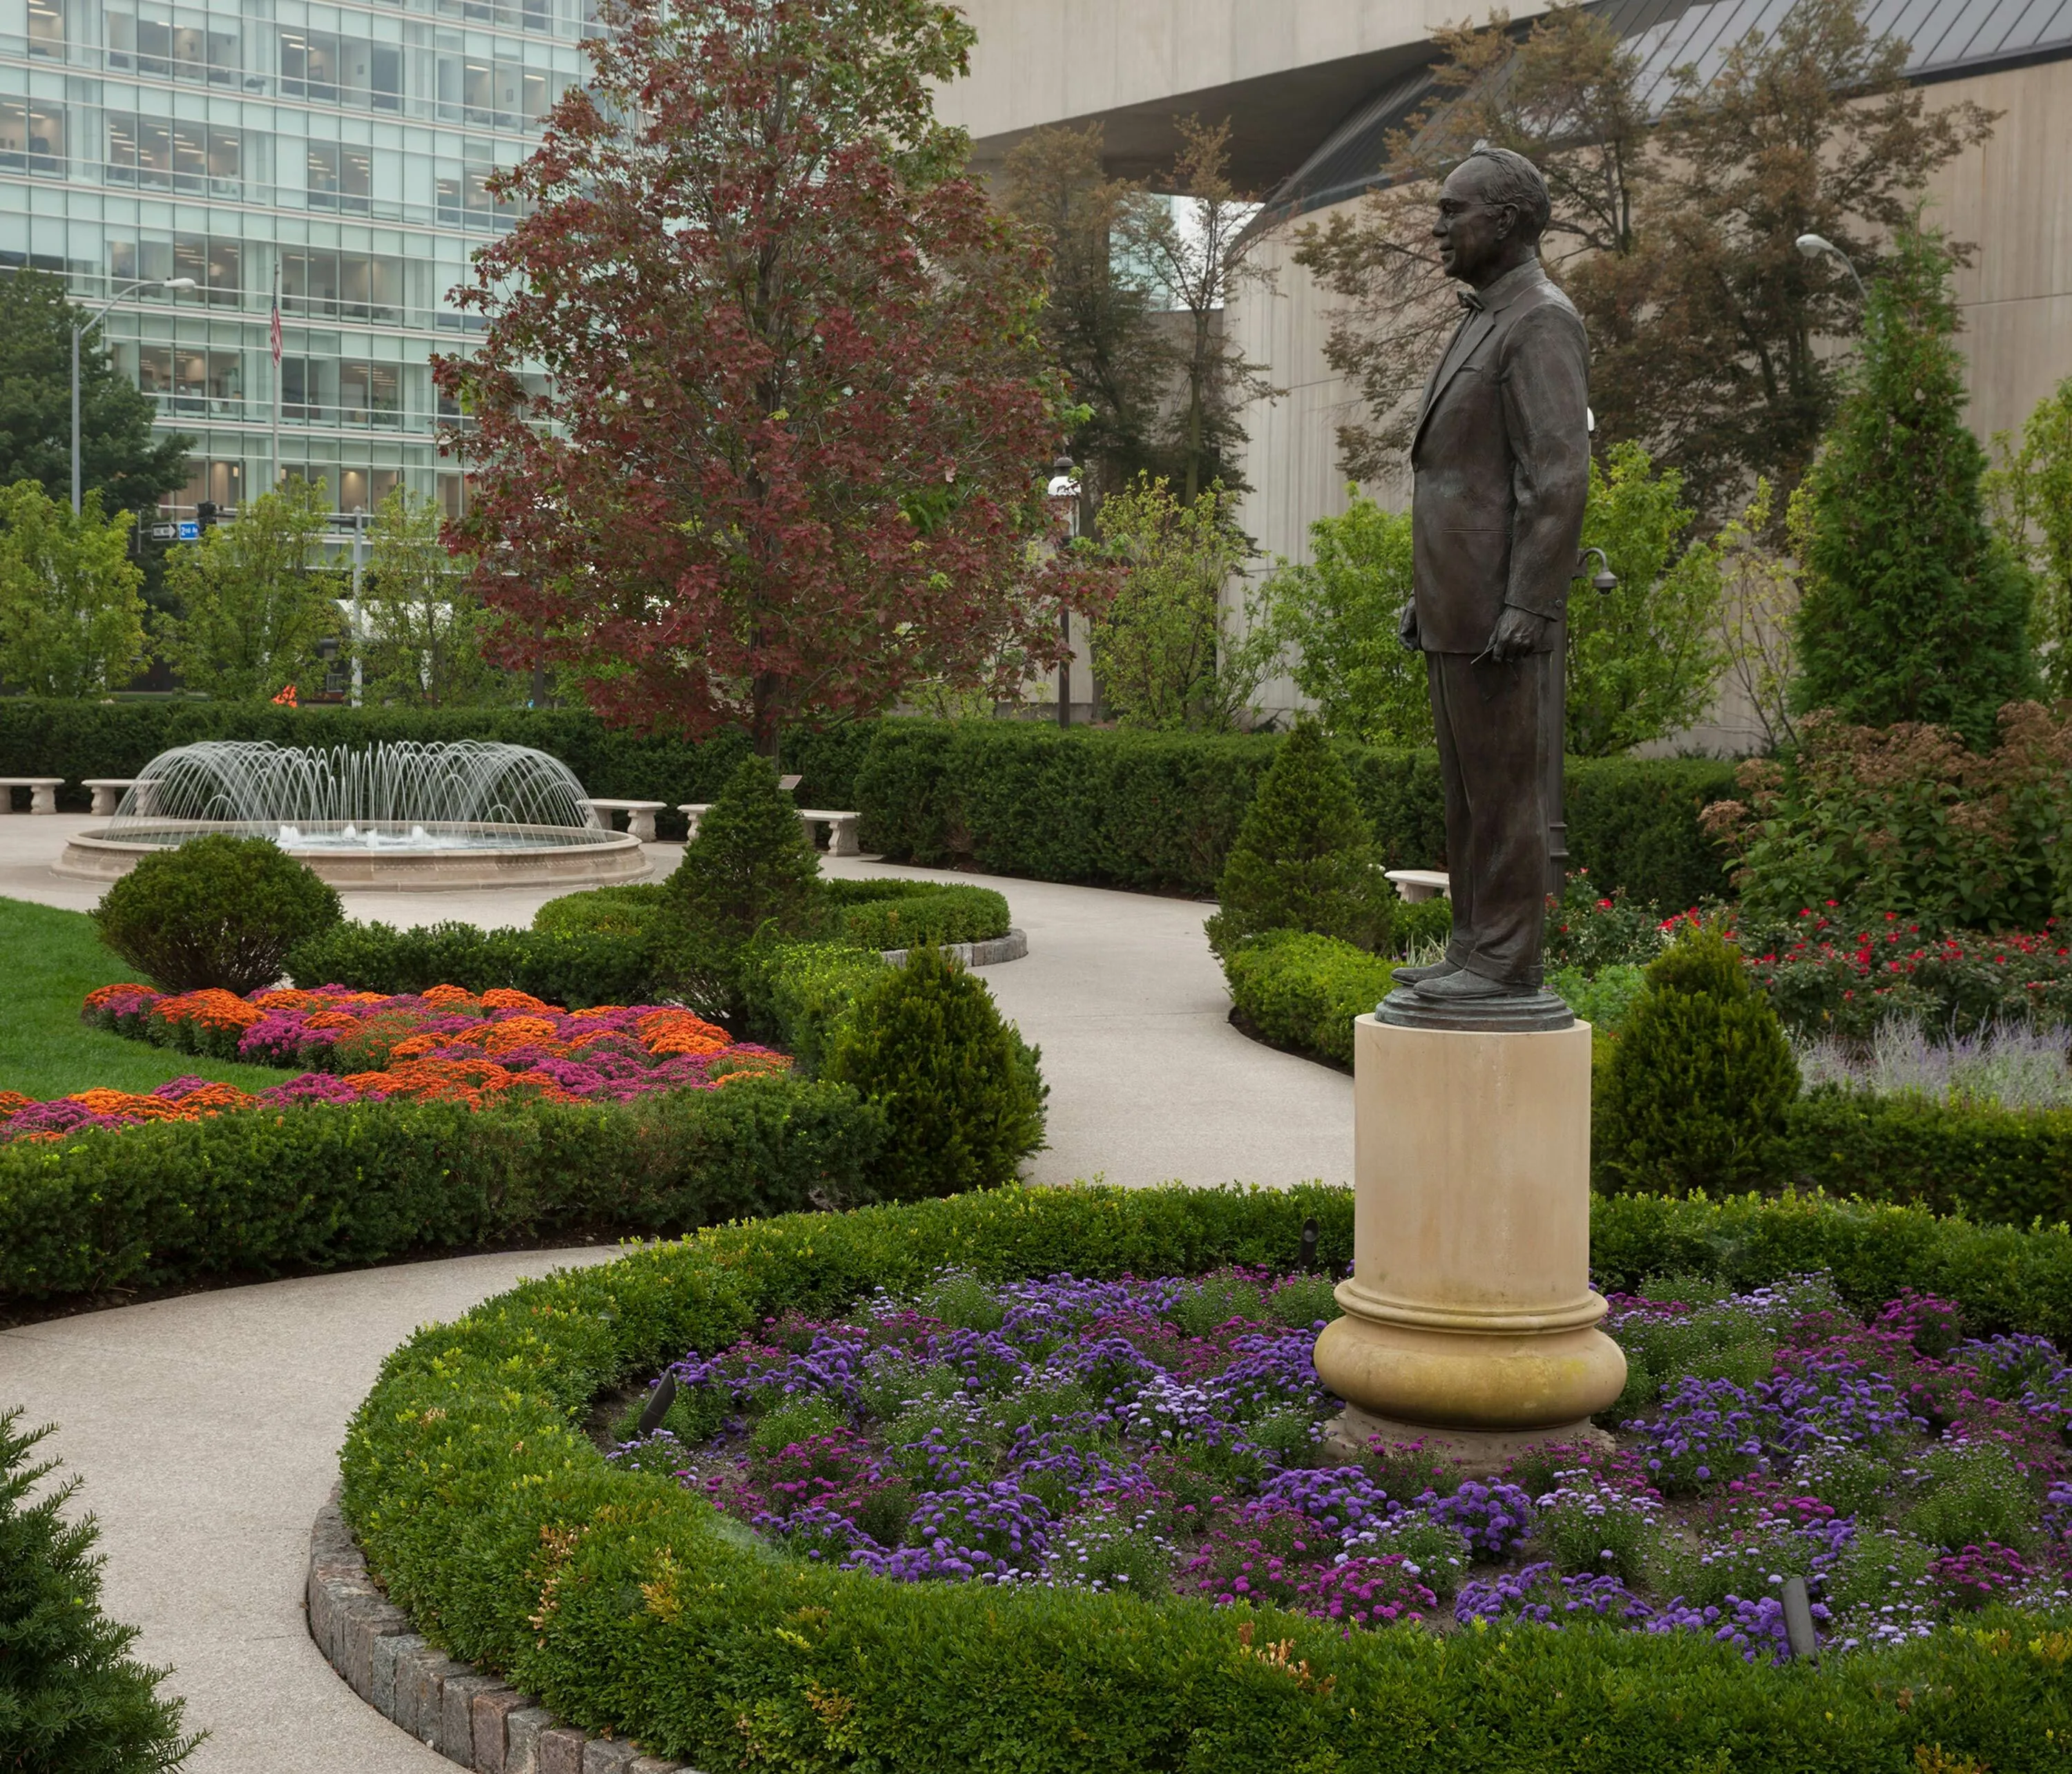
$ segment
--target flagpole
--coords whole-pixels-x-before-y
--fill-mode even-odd
[[[280,309],[281,278],[278,259],[277,255],[269,331],[269,343],[273,363],[272,472],[268,491],[278,490],[281,479],[280,429],[282,407],[282,339]]]

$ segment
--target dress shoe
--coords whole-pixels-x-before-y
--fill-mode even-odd
[[[1466,1003],[1531,995],[1531,987],[1496,980],[1462,969],[1446,975],[1420,982],[1414,988],[1419,998],[1440,1002]]]
[[[1398,984],[1408,987],[1416,987],[1426,981],[1446,976],[1460,971],[1457,964],[1448,959],[1443,958],[1436,963],[1419,966],[1403,966],[1392,970],[1392,977]]]

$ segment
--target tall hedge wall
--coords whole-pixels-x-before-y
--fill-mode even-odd
[[[661,835],[680,839],[685,827],[677,804],[712,799],[748,746],[745,735],[730,733],[701,742],[615,729],[584,710],[512,708],[411,709],[322,706],[297,710],[260,704],[198,701],[101,703],[0,697],[0,775],[63,775],[60,808],[84,812],[89,803],[82,778],[134,777],[160,751],[210,738],[261,740],[302,746],[361,745],[384,741],[482,739],[529,745],[561,758],[594,796],[664,801],[669,810],[657,819]],[[856,769],[874,733],[871,725],[843,724],[822,731],[787,733],[783,742],[783,767],[801,774],[800,804],[853,808]]]
[[[895,861],[965,865],[1006,876],[1207,895],[1278,740],[1275,737],[1141,733],[1013,721],[889,719],[786,736],[783,766],[801,773],[800,803],[861,810],[864,847]],[[711,799],[746,745],[736,733],[695,743],[612,729],[582,711],[286,708],[214,703],[92,704],[0,698],[0,774],[64,775],[70,784],[60,804],[84,810],[83,777],[134,775],[158,750],[209,737],[322,745],[474,737],[533,745],[564,759],[594,795],[665,801],[663,836],[682,835],[677,803]],[[1720,760],[1570,760],[1566,795],[1571,857],[1605,885],[1671,910],[1727,890],[1722,860],[1696,824],[1703,805],[1733,793],[1732,764]],[[1443,815],[1436,754],[1342,748],[1389,867],[1433,867],[1444,862]]]
[[[988,873],[1209,894],[1251,798],[1279,742],[1274,736],[1203,736],[1059,729],[1033,722],[882,722],[855,777],[864,848],[925,864],[967,862]],[[1703,806],[1733,793],[1733,764],[1718,760],[1569,760],[1566,801],[1571,859],[1603,882],[1671,910],[1728,889],[1721,856],[1696,826]],[[1443,809],[1436,754],[1383,752],[1349,745],[1341,748],[1388,867],[1437,867],[1445,857]]]

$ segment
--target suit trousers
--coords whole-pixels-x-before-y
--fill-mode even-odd
[[[1477,655],[1433,652],[1425,656],[1443,786],[1453,928],[1447,957],[1466,971],[1523,988],[1540,985],[1548,867],[1548,833],[1541,742],[1541,705],[1548,666],[1541,654],[1500,664]]]

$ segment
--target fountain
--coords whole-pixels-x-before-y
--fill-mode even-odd
[[[270,742],[211,740],[177,748],[155,757],[124,795],[111,823],[75,836],[54,869],[70,877],[105,881],[122,876],[144,856],[211,832],[270,839],[335,887],[384,889],[590,885],[645,880],[651,872],[639,840],[594,823],[581,784],[565,765],[546,754],[520,745],[474,741],[384,743],[360,749],[285,748]]]

